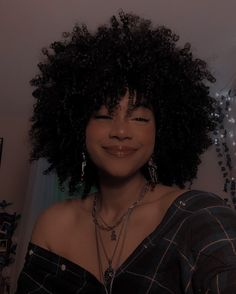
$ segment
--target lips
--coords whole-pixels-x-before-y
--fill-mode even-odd
[[[137,150],[137,148],[129,147],[131,146],[125,146],[116,145],[112,146],[107,146],[103,147],[107,153],[114,156],[119,157],[119,158],[128,156],[136,152]]]

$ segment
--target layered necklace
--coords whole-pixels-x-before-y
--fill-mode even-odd
[[[106,223],[103,218],[99,215],[98,210],[98,204],[97,206],[98,199],[97,194],[95,194],[92,211],[92,217],[95,225],[95,229],[96,245],[100,274],[102,279],[104,283],[106,294],[112,294],[112,286],[115,275],[115,269],[113,264],[115,256],[120,256],[123,249],[124,241],[126,236],[127,230],[127,225],[131,214],[136,206],[138,206],[143,199],[146,193],[150,187],[150,182],[146,182],[141,190],[138,198],[126,211],[115,223],[111,225]],[[101,231],[105,231],[110,232],[110,240],[115,242],[114,248],[111,256],[107,253],[101,233]],[[103,271],[101,255],[100,248],[103,252],[107,262],[107,268]],[[120,247],[120,253],[117,252],[118,246],[122,239],[123,241]],[[121,225],[119,232],[118,229],[119,225]]]

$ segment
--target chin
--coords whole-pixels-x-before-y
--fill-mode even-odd
[[[118,168],[118,167],[110,169],[111,168],[101,168],[100,170],[99,168],[101,177],[117,180],[124,180],[135,176],[140,174],[141,173],[141,169],[139,168],[131,168],[129,169],[124,167],[124,165],[122,169],[122,167]]]
[[[148,158],[146,154],[139,154],[139,156],[135,157],[134,156],[125,158],[119,158],[107,156],[98,156],[94,158],[91,158],[93,162],[98,169],[99,172],[102,177],[114,178],[121,179],[129,178],[136,175],[141,173],[141,169],[146,162],[147,162],[149,157]]]

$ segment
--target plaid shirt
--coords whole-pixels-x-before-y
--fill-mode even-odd
[[[189,294],[236,294],[236,213],[232,209],[225,205],[222,199],[211,193],[193,190],[185,193],[178,197],[169,208],[162,221],[150,235],[144,239],[122,265],[117,269],[111,294],[178,294],[182,293]],[[68,294],[76,293],[87,294],[106,294],[103,285],[90,273],[80,266],[52,252],[46,250],[30,242],[27,254],[25,264],[18,281],[18,288],[16,294],[28,294],[32,293],[43,294],[59,293]]]

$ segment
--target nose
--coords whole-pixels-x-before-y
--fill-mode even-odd
[[[131,131],[129,125],[129,123],[124,119],[114,119],[110,129],[109,136],[110,138],[114,138],[120,141],[126,140],[127,139],[131,139],[132,137]]]

